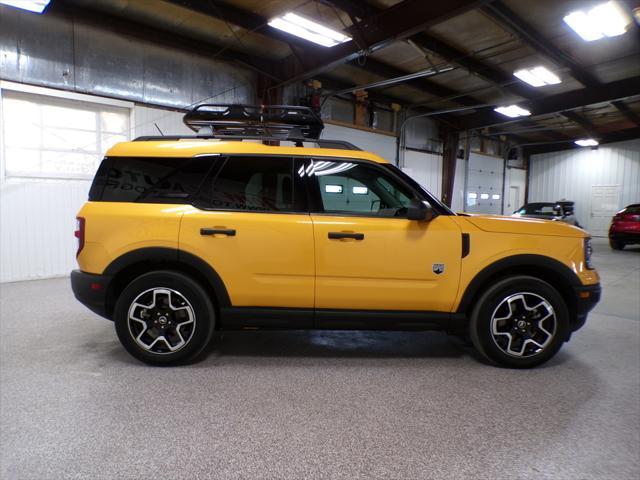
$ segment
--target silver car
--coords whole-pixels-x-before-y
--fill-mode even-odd
[[[560,201],[556,202],[539,202],[526,204],[514,212],[512,216],[545,219],[555,221],[560,221],[582,228],[574,214],[574,202],[570,201]]]

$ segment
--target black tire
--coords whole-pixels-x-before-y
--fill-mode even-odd
[[[193,360],[207,347],[213,334],[215,325],[215,309],[209,296],[199,283],[188,276],[174,271],[156,271],[142,275],[131,282],[123,291],[117,301],[114,312],[115,328],[120,341],[127,351],[135,358],[151,365],[165,366],[183,364]],[[153,304],[162,303],[161,307],[147,309],[133,306],[134,301],[138,300],[137,304],[149,305],[148,298],[153,298]],[[141,338],[141,343],[153,344],[152,350],[143,347],[136,340],[137,334],[146,331]],[[146,318],[134,321],[129,319],[130,308],[133,308],[133,316]],[[157,326],[156,318],[165,321],[165,326]],[[176,312],[167,303],[178,303]],[[154,346],[152,341],[162,336],[169,340],[160,339]],[[169,343],[176,351],[170,351]],[[159,297],[158,303],[154,294]],[[174,326],[183,323],[180,327]]]
[[[569,315],[567,307],[560,294],[549,284],[537,278],[528,276],[513,276],[499,281],[485,290],[473,307],[470,320],[469,333],[474,346],[488,361],[501,366],[515,368],[531,368],[546,362],[558,352],[567,337],[569,329]],[[534,300],[530,306],[534,307],[537,299],[541,299],[551,306],[554,317],[537,322],[532,318],[526,319],[523,328],[528,330],[523,334],[509,330],[517,345],[520,338],[520,348],[512,348],[511,337],[507,337],[505,332],[495,337],[492,333],[492,319],[495,312],[497,318],[504,316],[505,312],[519,309],[525,311],[524,315],[530,313],[519,307],[523,304],[516,298],[513,309],[505,301],[510,297],[522,293],[529,301]],[[503,320],[500,328],[516,328],[522,316],[511,320]],[[535,325],[541,325],[549,331],[554,330],[550,336],[537,329]],[[541,349],[526,340],[528,338],[534,339],[545,346]],[[523,356],[515,356],[505,351],[510,349],[524,352]],[[550,312],[544,305],[530,315]],[[505,342],[509,342],[505,349]]]
[[[625,245],[625,244],[617,240],[611,239],[610,237],[609,241],[610,247],[615,250],[620,250],[624,249]]]

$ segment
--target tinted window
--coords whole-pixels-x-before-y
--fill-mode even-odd
[[[317,179],[323,211],[327,213],[334,213],[359,214],[386,217],[400,217],[405,215],[411,200],[415,196],[412,190],[379,168],[361,163],[325,161],[316,160],[311,175]]]
[[[640,214],[640,205],[630,205],[626,207],[619,213],[634,214]]]
[[[161,203],[187,203],[190,196],[196,192],[214,162],[219,161],[219,157],[170,158],[122,157],[112,157],[104,159],[96,175],[88,198],[93,201]]]
[[[518,212],[519,214],[524,215],[542,215],[553,216],[557,214],[554,204],[529,204],[522,207]]]
[[[203,189],[201,199],[206,207],[215,209],[272,212],[297,212],[306,211],[306,204],[303,190],[293,176],[294,159],[286,157],[262,157],[232,156],[227,158],[224,164],[209,186]]]

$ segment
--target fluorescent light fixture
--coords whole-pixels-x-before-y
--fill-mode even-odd
[[[587,12],[580,10],[572,12],[563,18],[564,22],[568,25],[585,41],[592,41],[607,37],[612,37],[624,34],[631,20],[625,12],[613,1],[609,1],[598,5],[592,8]]]
[[[589,138],[590,139],[580,139],[575,141],[575,145],[576,144],[583,147],[592,146],[597,146],[600,144],[597,140]]]
[[[468,192],[468,198],[472,199],[476,199],[478,195],[474,192],[470,192],[469,194]]]
[[[50,2],[50,0],[0,0],[0,4],[2,4],[29,11],[37,13],[42,13]]]
[[[354,186],[352,189],[353,194],[361,195],[365,195],[368,194],[368,188],[363,186]]]
[[[342,185],[325,185],[325,192],[328,193],[341,193],[343,192],[343,188]]]
[[[492,197],[493,200],[498,200],[500,199],[500,195],[498,194],[493,194]]]
[[[514,118],[523,116],[527,116],[531,115],[531,112],[516,105],[511,105],[509,106],[498,107],[493,110],[495,111],[509,117]]]
[[[561,83],[561,79],[543,66],[539,66],[531,69],[522,69],[514,72],[514,76],[527,83],[535,87],[539,87],[547,85],[557,84]]]
[[[331,47],[351,40],[351,37],[345,35],[292,12],[275,18],[267,22],[270,26],[307,40],[326,47]]]
[[[480,198],[483,199],[487,199],[489,198],[489,194],[484,193],[480,195]]]

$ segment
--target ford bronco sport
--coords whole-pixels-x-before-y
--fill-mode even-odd
[[[185,115],[185,123],[198,133],[187,137],[144,137],[114,146],[107,152],[90,189],[89,200],[78,213],[78,270],[72,271],[71,282],[75,297],[96,313],[114,321],[118,338],[131,355],[149,364],[173,364],[186,362],[201,354],[217,329],[343,329],[442,330],[454,334],[468,334],[477,350],[492,363],[519,368],[536,366],[552,357],[583,323],[600,296],[599,278],[590,261],[591,247],[585,231],[560,222],[506,217],[456,214],[399,169],[379,157],[343,142],[318,139],[323,123],[311,110],[300,107],[201,106]],[[294,146],[265,145],[264,140],[285,142]]]

